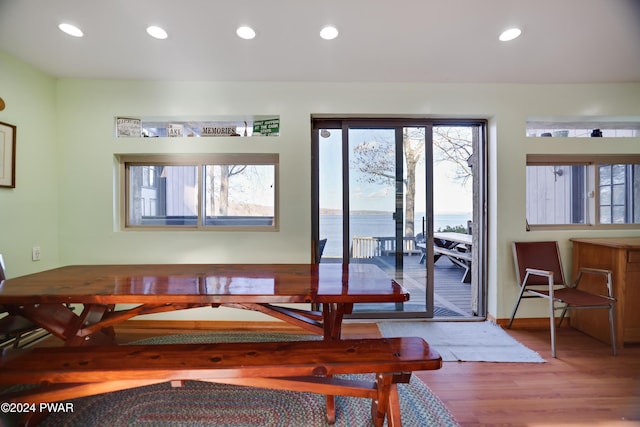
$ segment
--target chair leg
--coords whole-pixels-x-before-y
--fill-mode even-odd
[[[617,355],[617,350],[614,319],[614,307],[612,303],[609,309],[610,336],[611,335],[612,354],[615,356]]]
[[[521,286],[520,292],[511,316],[507,328],[510,329],[516,313],[520,303],[525,290],[525,286]]]
[[[556,359],[556,338],[555,315],[555,309],[554,302],[553,298],[549,298],[550,320],[551,343],[551,349],[552,357]]]
[[[561,327],[562,324],[566,314],[568,305],[565,305],[565,306],[561,314],[559,324],[558,322],[558,327]]]

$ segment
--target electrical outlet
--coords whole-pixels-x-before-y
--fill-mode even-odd
[[[33,247],[32,250],[32,261],[39,261],[41,256],[41,251],[40,247]]]

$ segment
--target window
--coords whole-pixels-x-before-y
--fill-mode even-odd
[[[277,198],[278,154],[228,154],[224,155],[180,156],[123,155],[119,157],[122,180],[122,221],[125,229],[157,228],[198,229],[252,229],[277,230]]]
[[[206,118],[198,117],[187,118],[183,117],[166,117],[162,118],[144,117],[115,117],[115,135],[119,138],[137,138],[148,137],[152,138],[177,137],[231,137],[279,136],[280,128],[280,116],[252,116],[215,116]]]
[[[599,165],[599,211],[600,223],[614,224],[640,223],[640,165],[618,164]]]
[[[530,155],[527,158],[526,181],[526,208],[527,222],[531,225],[565,225],[580,224],[594,226],[620,224],[640,224],[640,156],[594,155],[581,156],[561,155],[562,156]]]

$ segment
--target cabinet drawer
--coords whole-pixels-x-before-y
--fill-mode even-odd
[[[640,250],[629,250],[627,254],[627,271],[640,271]]]
[[[640,263],[640,250],[632,250],[628,251],[628,262],[631,263]]]

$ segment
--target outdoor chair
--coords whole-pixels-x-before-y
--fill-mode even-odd
[[[327,241],[327,237],[323,239],[319,240],[317,244],[317,250],[315,254],[315,263],[320,263]]]
[[[607,270],[587,268],[581,268],[578,272],[577,277],[572,285],[568,286],[564,277],[558,245],[557,241],[545,241],[541,242],[513,242],[513,252],[517,279],[521,287],[508,327],[510,329],[521,300],[525,298],[546,298],[549,302],[549,308],[552,356],[556,358],[556,335],[555,314],[556,310],[562,310],[558,327],[561,325],[567,311],[578,309],[608,309],[612,349],[613,355],[616,355],[615,329],[614,322],[614,310],[615,300],[612,296],[612,287],[611,272]],[[580,282],[586,274],[602,276],[602,285],[603,291],[606,283],[607,294],[596,294],[579,289]]]

